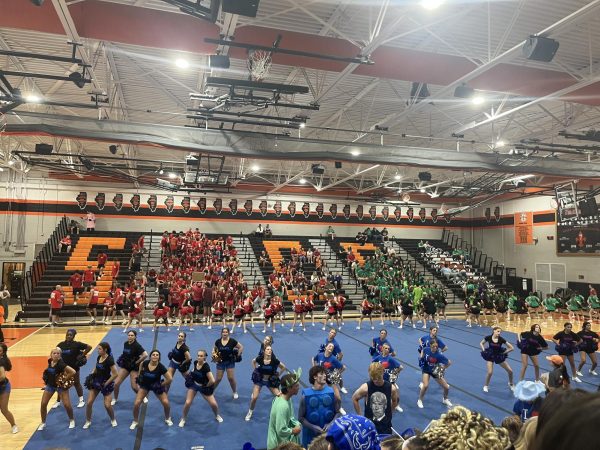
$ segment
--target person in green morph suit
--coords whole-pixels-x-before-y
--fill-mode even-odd
[[[550,315],[550,320],[554,321],[557,314],[557,309],[560,305],[560,301],[551,294],[549,292],[546,296],[546,299],[544,299],[543,304],[545,311],[542,318],[547,319]]]
[[[412,294],[413,300],[412,300],[414,311],[414,313],[417,317],[417,323],[421,321],[422,313],[422,304],[423,290],[420,285],[414,285],[412,288]]]
[[[508,319],[506,320],[510,321],[511,319],[511,314],[516,314],[517,306],[518,297],[511,290],[507,301],[508,303]]]
[[[300,387],[299,381],[301,374],[301,370],[297,373],[289,373],[282,377],[281,382],[281,395],[273,399],[269,420],[267,442],[267,449],[271,450],[286,442],[292,442],[300,444],[301,423],[294,416],[293,410],[292,397],[298,394]]]
[[[597,295],[595,293],[595,289],[592,294],[590,294],[587,300],[587,304],[589,309],[589,319],[591,322],[595,318],[600,318],[600,302]]]
[[[541,310],[541,306],[539,298],[532,292],[530,292],[528,296],[525,298],[525,302],[527,305],[527,313],[530,320],[531,318],[531,312],[535,312],[537,314],[537,318],[539,319]]]

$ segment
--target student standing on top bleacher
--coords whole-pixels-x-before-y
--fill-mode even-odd
[[[86,211],[86,217],[81,219],[84,219],[86,223],[86,228],[88,232],[92,232],[95,231],[96,222],[96,218],[94,214],[90,211]]]

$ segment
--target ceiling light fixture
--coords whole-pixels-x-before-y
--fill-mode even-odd
[[[436,9],[441,6],[444,2],[444,0],[421,0],[420,4],[424,9],[428,10],[432,10]]]
[[[27,93],[29,94],[25,94],[22,96],[23,100],[25,100],[26,103],[40,103],[42,99],[41,98],[41,97],[33,93]]]
[[[426,189],[424,188],[420,188],[420,192],[423,193],[427,192],[426,191]]]
[[[252,172],[257,173],[260,169],[260,167],[259,166],[255,164],[256,165],[252,165],[251,168]]]
[[[402,178],[401,175],[397,174],[394,176],[395,181],[396,180],[397,181],[401,179]]]
[[[352,156],[356,156],[355,157],[360,155],[360,152],[357,150],[353,150],[350,152]]]
[[[181,69],[185,69],[189,68],[190,64],[187,60],[182,58],[179,58],[175,60],[175,64],[177,67]]]
[[[11,166],[15,164],[15,160],[11,159],[10,161],[9,159],[8,165]]]
[[[304,178],[301,178],[299,181],[300,184],[306,184],[307,182],[308,181]]]
[[[177,174],[173,172],[169,172],[168,176],[170,179],[174,179],[177,178]]]
[[[496,148],[500,148],[505,146],[506,144],[506,142],[502,140],[498,140],[495,145]]]
[[[301,128],[305,128],[306,127],[306,123],[303,122],[299,124],[300,129]]]
[[[485,98],[483,96],[479,95],[475,95],[471,100],[474,105],[480,105],[484,103],[485,102]]]

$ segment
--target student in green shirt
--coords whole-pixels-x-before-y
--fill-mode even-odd
[[[301,425],[298,419],[294,417],[294,410],[292,402],[292,397],[298,394],[300,387],[299,381],[300,377],[300,373],[292,373],[284,375],[281,380],[281,395],[274,398],[271,409],[269,421],[267,441],[267,449],[271,450],[286,442],[292,442],[300,444],[300,439]]]
[[[545,307],[544,319],[547,319],[549,313],[551,320],[554,321],[557,316],[557,310],[560,305],[560,301],[552,295],[553,294],[548,293],[545,300],[543,301],[544,309]]]
[[[583,304],[584,300],[583,296],[575,293],[571,297],[567,302],[567,307],[569,314],[570,320],[583,320],[583,311],[584,306]]]
[[[525,302],[527,306],[528,310],[528,317],[531,318],[531,312],[535,312],[537,315],[538,320],[540,316],[540,313],[542,310],[539,298],[532,292],[530,292],[528,296],[525,298]]]
[[[511,291],[509,296],[507,300],[508,308],[508,319],[510,322],[511,316],[511,314],[516,314],[517,304],[517,298],[513,291]]]
[[[589,309],[589,321],[593,321],[594,317],[599,319],[600,315],[600,300],[599,300],[597,295],[593,294],[589,296],[587,300],[587,304]]]

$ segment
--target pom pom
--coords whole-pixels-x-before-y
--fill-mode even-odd
[[[171,360],[173,359],[174,352],[172,351],[171,350],[168,354],[168,359]]]
[[[368,350],[370,355],[373,356],[377,355],[378,353],[375,347],[371,346]]]
[[[185,377],[185,387],[189,389],[193,387],[195,383],[191,374],[187,374]]]
[[[183,374],[188,371],[191,365],[191,361],[187,360],[189,361],[185,361],[179,365],[179,372]]]
[[[262,377],[258,369],[255,369],[252,373],[251,377],[251,381],[255,384],[261,383]]]
[[[269,377],[268,382],[268,386],[271,388],[279,388],[279,387],[281,383],[280,379],[277,375],[273,375]]]
[[[77,357],[75,364],[76,367],[80,367],[84,366],[87,362],[87,357],[84,355],[82,354]]]
[[[73,377],[69,377],[66,373],[67,372],[62,372],[57,376],[56,381],[56,386],[59,388],[65,389],[69,389],[73,385],[75,381]]]
[[[86,389],[90,390],[94,389],[93,383],[94,381],[94,375],[92,374],[90,374],[85,378],[84,383],[83,383]]]

